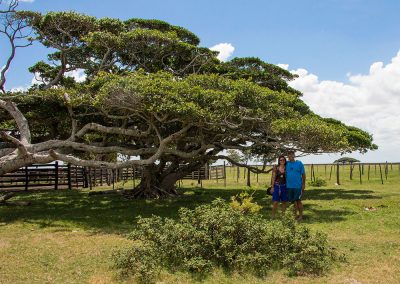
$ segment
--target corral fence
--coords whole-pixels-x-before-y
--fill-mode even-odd
[[[304,164],[306,170],[307,182],[311,181],[315,181],[319,178],[332,183],[340,184],[349,182],[356,183],[379,182],[382,184],[394,177],[400,176],[400,162],[381,162],[379,163],[328,163]],[[210,166],[210,180],[214,179],[217,183],[223,181],[226,186],[226,184],[242,186],[251,186],[255,184],[264,186],[268,186],[271,181],[271,173],[272,165],[266,165],[265,171],[269,173],[262,173],[252,172],[247,169],[248,168],[231,165]],[[262,168],[262,165],[250,165],[253,167]]]
[[[116,183],[121,182],[124,184],[129,181],[133,181],[133,188],[137,180],[140,180],[142,173],[142,167],[135,167],[119,169],[92,168],[60,164],[56,162],[52,164],[38,164],[22,168],[14,172],[0,176],[0,190],[27,190],[36,188],[45,189],[55,189],[92,188],[98,186],[102,186],[106,185],[114,187]],[[319,164],[305,164],[307,177],[308,181],[315,181],[318,177],[339,184],[343,181],[359,181],[360,184],[373,180],[378,180],[383,184],[393,175],[400,175],[400,163],[394,163],[385,162],[381,163]],[[249,172],[247,168],[243,167],[221,165],[213,166],[206,164],[203,167],[185,176],[182,180],[192,180],[203,186],[203,180],[213,180],[217,183],[223,182],[224,186],[228,183],[250,185],[255,183],[260,184],[270,184],[270,174],[262,174]],[[269,165],[265,170],[269,170],[273,167]],[[254,167],[262,167],[254,165]]]
[[[15,190],[27,190],[31,188],[52,189],[69,189],[76,188],[83,184],[84,174],[81,167],[70,165],[60,165],[57,161],[53,164],[36,164],[21,168],[16,171],[0,176],[0,189]]]
[[[310,173],[309,174],[311,180],[316,181],[316,173],[320,175],[322,174],[318,171],[322,170],[325,177],[330,180],[335,180],[339,186],[342,180],[348,177],[350,181],[354,180],[358,180],[360,184],[366,181],[370,181],[373,177],[374,179],[378,178],[382,184],[389,178],[389,172],[397,172],[400,176],[400,162],[384,162],[382,163],[346,163],[324,164],[307,164]]]
[[[133,186],[135,186],[135,180],[140,179],[142,174],[142,167],[136,167],[117,169],[95,168],[76,166],[68,164],[66,165],[57,162],[50,164],[36,164],[21,168],[16,171],[0,176],[0,190],[27,190],[36,188],[45,189],[52,189],[56,190],[61,189],[86,188],[92,189],[93,187],[106,185],[115,187],[115,183],[122,182],[133,181]],[[197,180],[199,183],[203,180],[211,178],[214,179],[224,179],[224,170],[220,167],[211,167],[206,164],[198,170],[192,172],[184,177],[183,179]]]

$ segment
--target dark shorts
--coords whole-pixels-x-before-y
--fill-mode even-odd
[[[302,190],[301,188],[288,188],[287,191],[288,195],[288,199],[291,203],[292,202],[301,200],[301,196]]]
[[[286,202],[288,201],[288,197],[286,187],[286,185],[282,185],[276,184],[274,186],[274,191],[272,196],[272,200],[275,202]]]

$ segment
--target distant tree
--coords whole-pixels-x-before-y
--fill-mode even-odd
[[[234,165],[234,163],[240,163],[242,158],[241,154],[238,150],[230,149],[226,151],[228,152],[227,153],[226,156],[229,157],[230,161],[228,161],[228,165]]]
[[[356,163],[360,162],[360,161],[354,158],[348,157],[342,157],[342,158],[335,160],[334,163],[340,163],[347,164]]]

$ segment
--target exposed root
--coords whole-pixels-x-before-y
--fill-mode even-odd
[[[28,206],[32,203],[29,201],[19,201],[9,202],[8,200],[15,196],[15,193],[11,192],[10,193],[6,193],[5,195],[0,196],[0,206]]]
[[[140,185],[131,191],[127,191],[123,193],[124,197],[128,199],[162,199],[171,198],[179,196],[179,194],[174,188],[168,189],[170,190],[165,190],[156,186],[151,186],[150,188],[146,187],[141,187]]]

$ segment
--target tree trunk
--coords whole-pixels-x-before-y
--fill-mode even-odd
[[[250,179],[251,175],[250,176],[251,173],[249,169],[247,169],[247,186],[250,187],[251,185]]]
[[[127,197],[137,199],[156,199],[172,197],[178,196],[178,192],[176,190],[176,182],[184,176],[184,173],[180,172],[175,172],[165,175],[159,174],[156,170],[154,165],[151,165],[144,168],[142,174],[141,181]]]

